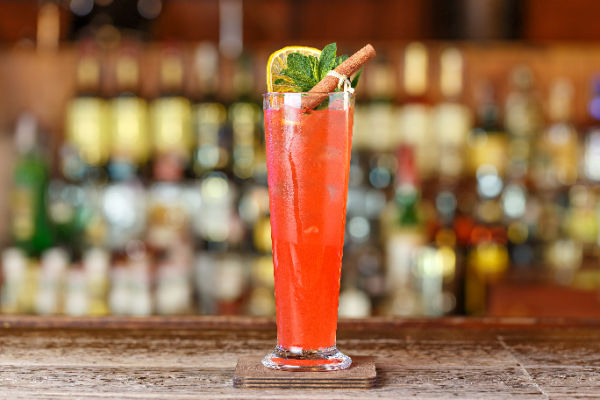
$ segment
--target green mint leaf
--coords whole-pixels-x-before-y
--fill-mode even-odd
[[[326,76],[329,71],[335,67],[337,47],[337,43],[330,43],[324,47],[320,55],[319,62],[319,80],[322,80]]]
[[[335,64],[336,65],[332,68],[334,69],[337,68],[340,64],[349,58],[348,55],[345,54],[343,55],[336,57]]]
[[[360,68],[360,70],[356,73],[351,82],[351,84],[352,88],[356,88],[357,85],[360,77],[362,73],[363,69],[364,68]]]
[[[319,64],[319,60],[316,56],[309,55],[309,59],[311,64],[312,74],[312,75],[316,82],[320,81]]]
[[[302,54],[298,53],[293,53],[288,55],[287,60],[287,71],[290,73],[287,75],[293,78],[293,75],[302,76],[307,79],[311,79],[314,80],[313,76],[313,72],[310,59],[306,56]]]
[[[288,55],[287,60],[287,68],[280,73],[292,79],[294,85],[298,86],[303,91],[309,91],[317,82],[313,75],[313,69],[309,57],[299,53],[293,53]]]
[[[298,71],[289,68],[280,72],[284,75],[290,78],[292,82],[292,84],[300,89],[304,92],[309,91],[316,83],[312,77],[304,75],[304,74]]]

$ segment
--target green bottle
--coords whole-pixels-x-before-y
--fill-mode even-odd
[[[395,199],[398,212],[398,218],[397,222],[399,227],[419,227],[420,223],[418,213],[418,209],[419,195],[417,186],[418,182],[417,169],[414,154],[414,149],[407,145],[401,145],[397,151],[398,167],[398,171],[396,179],[396,192]]]
[[[13,178],[13,185],[11,199],[11,232],[15,245],[21,248],[31,256],[38,256],[53,244],[52,231],[46,210],[46,194],[49,178],[49,167],[47,161],[37,143],[37,128],[35,118],[29,114],[24,114],[18,119],[16,130],[15,139],[18,156],[14,169]]]

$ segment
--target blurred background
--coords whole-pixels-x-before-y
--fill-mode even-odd
[[[214,314],[275,315],[261,95],[265,90],[265,64],[270,53],[288,44],[322,47],[333,40],[348,55],[371,41],[379,54],[365,69],[357,94],[340,303],[342,317],[475,315],[553,317],[600,317],[600,23],[600,3],[593,0],[343,0],[2,0],[0,4],[0,309],[5,314],[130,315]]]

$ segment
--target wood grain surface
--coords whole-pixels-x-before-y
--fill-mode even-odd
[[[276,370],[264,367],[261,356],[250,356],[240,357],[234,372],[233,381],[234,387],[243,388],[287,388],[291,387],[298,388],[366,389],[372,388],[376,382],[376,368],[373,356],[357,356],[351,355],[352,363],[350,367],[344,370],[321,372],[292,371]]]
[[[600,322],[593,321],[465,319],[417,320],[390,319],[341,321],[338,336],[338,346],[342,351],[359,356],[375,356],[378,380],[372,390],[235,389],[232,384],[233,372],[239,357],[265,355],[275,344],[274,321],[229,317],[196,317],[135,319],[121,318],[97,319],[0,317],[0,399],[114,399],[239,399],[337,399],[460,398],[481,399],[494,398],[543,399],[600,398]]]

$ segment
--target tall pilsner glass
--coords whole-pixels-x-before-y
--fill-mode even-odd
[[[336,349],[337,316],[344,234],[354,106],[353,94],[344,92],[317,95],[306,93],[268,93],[264,95],[264,114],[275,283],[277,329],[277,347],[263,359],[263,365],[276,369],[317,371],[345,369],[351,365],[351,359]],[[312,103],[311,96],[319,96],[325,100],[314,110],[307,111],[303,104]]]

